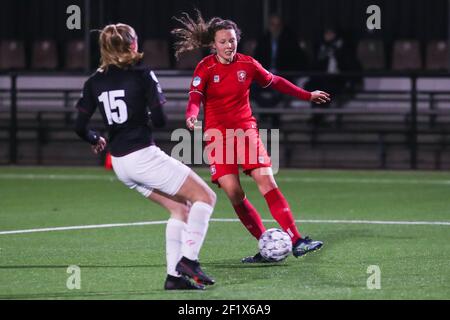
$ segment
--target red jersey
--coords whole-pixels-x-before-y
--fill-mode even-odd
[[[230,64],[224,64],[220,63],[216,55],[209,55],[199,62],[195,70],[191,84],[190,93],[196,92],[200,93],[203,97],[205,125],[205,129],[215,128],[219,129],[250,128],[256,128],[256,119],[253,117],[249,99],[250,87],[253,80],[263,87],[268,87],[272,82],[273,76],[270,72],[263,68],[261,64],[252,57],[237,53]]]

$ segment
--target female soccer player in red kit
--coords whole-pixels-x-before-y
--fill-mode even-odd
[[[296,86],[285,79],[268,72],[252,57],[237,53],[237,48],[241,32],[234,22],[216,17],[205,23],[199,11],[196,21],[186,14],[177,20],[184,26],[171,32],[178,38],[175,44],[176,54],[202,47],[210,47],[214,53],[201,60],[195,69],[189,95],[189,99],[186,115],[187,128],[193,130],[202,103],[203,103],[206,135],[212,130],[221,133],[222,137],[209,142],[207,148],[214,145],[214,150],[208,150],[212,180],[224,190],[231,202],[240,220],[257,240],[265,230],[261,217],[245,195],[239,179],[239,163],[243,168],[244,172],[253,178],[266,201],[273,217],[290,236],[293,244],[293,256],[298,257],[322,247],[323,242],[302,237],[297,228],[288,203],[276,183],[271,170],[271,161],[258,134],[256,119],[252,115],[249,99],[249,91],[252,81],[256,81],[262,88],[270,87],[282,93],[290,95],[302,100],[311,101],[319,104],[327,102],[331,99],[328,93],[321,91],[308,92]],[[239,129],[244,132],[249,144],[237,143],[233,133]],[[266,262],[258,252],[256,255],[244,258],[241,262]],[[256,152],[257,157],[251,158],[252,149]],[[227,162],[220,161],[225,154]],[[227,156],[230,152],[234,155]]]

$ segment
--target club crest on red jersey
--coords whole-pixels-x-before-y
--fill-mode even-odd
[[[237,72],[238,81],[241,82],[245,82],[246,78],[246,72],[242,70]]]

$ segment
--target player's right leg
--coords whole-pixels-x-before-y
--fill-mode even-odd
[[[170,214],[170,218],[167,223],[166,228],[166,251],[167,275],[164,286],[164,290],[204,290],[205,286],[195,283],[194,283],[176,271],[176,267],[182,256],[182,236],[185,229],[190,207],[190,203],[184,202],[178,202],[178,199],[175,199],[161,193],[156,190],[154,190],[147,198],[165,208]]]
[[[263,223],[260,215],[248,199],[247,199],[240,183],[239,176],[236,174],[225,174],[217,179],[217,182],[224,191],[232,204],[234,209],[240,220],[245,227],[253,236],[257,241],[266,229]],[[259,252],[257,254],[243,258],[241,261],[245,263],[261,263],[266,261]],[[218,171],[220,173],[220,167]]]
[[[247,198],[242,187],[240,183],[239,176],[236,174],[227,174],[218,178],[218,183],[224,191],[229,199],[234,209],[240,220],[245,227],[252,235],[258,241],[263,232],[264,234],[265,229],[264,225],[259,214]]]
[[[114,170],[121,181],[131,188],[135,189],[147,197],[155,190],[174,199],[181,199],[184,203],[188,200],[191,204],[189,211],[186,226],[183,231],[182,257],[175,270],[204,284],[213,284],[214,280],[204,274],[198,262],[198,255],[207,231],[210,217],[213,211],[216,199],[216,195],[207,184],[190,169],[179,161],[170,157],[155,146],[151,146],[121,157],[112,157]]]
[[[215,280],[208,276],[201,268],[198,259],[200,250],[204,241],[208,227],[210,217],[216,202],[216,195],[212,190],[198,175],[191,171],[181,187],[175,195],[192,203],[189,212],[182,244],[182,257],[176,267],[176,271],[183,275],[193,279],[200,284],[211,285],[215,283]]]

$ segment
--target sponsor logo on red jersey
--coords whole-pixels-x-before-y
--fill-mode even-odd
[[[193,79],[192,85],[195,87],[198,87],[196,86],[200,85],[201,81],[201,78],[197,76]]]

